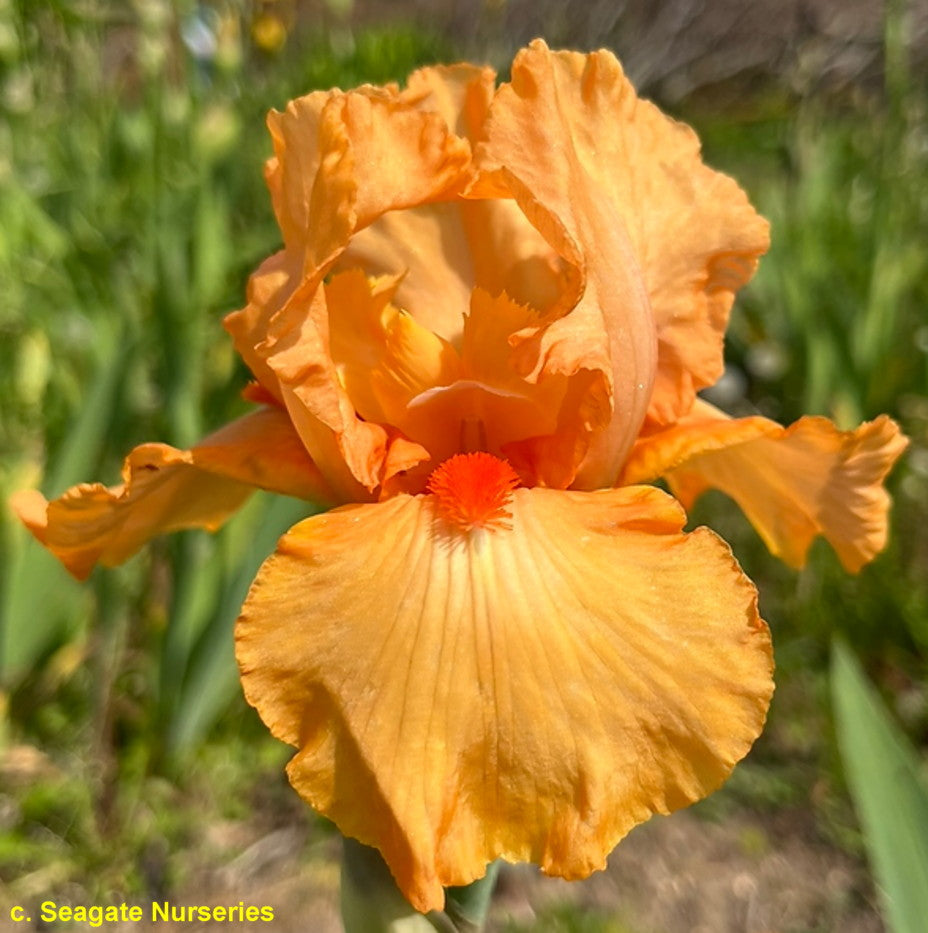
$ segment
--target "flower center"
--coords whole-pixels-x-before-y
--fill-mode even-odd
[[[512,498],[512,492],[519,483],[519,478],[508,462],[485,452],[456,454],[440,465],[431,475],[427,484],[427,491],[436,496],[441,514],[451,524],[465,531],[478,527],[491,529],[510,528],[511,511],[508,507]]]

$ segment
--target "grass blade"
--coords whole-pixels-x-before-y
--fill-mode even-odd
[[[278,538],[295,523],[315,511],[309,503],[285,497],[271,497],[259,493],[244,514],[233,519],[223,533],[229,535],[240,531],[248,533],[240,553],[231,557],[224,585],[218,595],[214,613],[188,656],[184,681],[180,689],[168,740],[168,753],[177,757],[196,747],[231,700],[240,690],[234,654],[234,626],[247,592],[261,564],[273,551]]]
[[[928,791],[921,776],[917,756],[866,679],[851,651],[843,642],[835,640],[832,654],[832,689],[838,738],[851,792],[862,826],[872,865],[883,894],[887,921],[894,933],[923,933],[928,912]]]

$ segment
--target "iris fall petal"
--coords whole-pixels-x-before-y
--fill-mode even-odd
[[[470,883],[497,857],[538,862],[547,873],[578,879],[601,867],[616,841],[647,816],[687,805],[717,787],[758,736],[772,689],[769,635],[757,612],[755,591],[720,540],[706,530],[682,534],[683,511],[655,488],[633,487],[589,494],[522,488],[512,493],[510,526],[462,530],[445,520],[434,495],[398,496],[380,504],[345,507],[294,526],[259,573],[237,626],[237,654],[247,697],[277,737],[299,748],[288,769],[295,789],[346,833],[380,849],[407,898],[421,911],[443,905],[443,886]]]
[[[624,482],[639,482],[665,476],[673,491],[687,509],[708,488],[721,489],[738,503],[773,553],[795,568],[804,564],[809,546],[817,535],[825,536],[846,568],[855,573],[881,551],[886,543],[890,497],[882,485],[887,474],[908,443],[895,423],[884,415],[851,431],[840,431],[826,418],[804,417],[787,428],[760,416],[732,420],[704,401],[698,400],[689,416],[667,430],[639,439],[625,468]]]
[[[285,413],[271,406],[245,416],[221,429],[190,450],[181,450],[162,444],[146,444],[134,449],[124,461],[122,485],[78,484],[50,503],[36,490],[25,490],[13,496],[12,505],[31,532],[79,579],[87,578],[97,561],[109,567],[123,562],[155,535],[196,526],[215,531],[257,487],[322,503],[333,501],[331,492],[305,450]]]

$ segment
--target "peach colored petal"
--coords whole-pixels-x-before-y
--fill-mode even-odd
[[[683,510],[654,488],[638,487],[591,493],[519,488],[510,494],[511,522],[466,531],[445,519],[434,496],[397,496],[383,503],[345,507],[294,526],[262,569],[245,603],[235,637],[245,693],[276,737],[299,748],[287,771],[296,790],[347,834],[380,849],[408,900],[420,911],[443,906],[443,886],[470,883],[496,858],[536,861],[548,873],[576,879],[602,867],[615,843],[638,822],[698,800],[720,784],[760,732],[772,690],[770,637],[757,612],[756,593],[722,542],[706,529],[682,535]]]
[[[483,137],[483,129],[490,103],[495,90],[495,73],[491,68],[472,65],[467,63],[460,63],[448,66],[430,66],[417,70],[409,76],[406,87],[401,93],[401,98],[423,112],[437,113],[452,132],[474,144]]]
[[[546,307],[555,300],[559,287],[559,263],[556,255],[512,201],[466,202],[452,201],[387,213],[354,236],[337,268],[361,267],[369,275],[405,273],[396,293],[396,302],[424,326],[451,341],[458,341],[473,287],[480,286],[494,294],[506,289],[516,300]],[[485,119],[494,90],[493,70],[462,64],[444,68],[426,68],[412,74],[401,97],[423,111],[437,113],[456,134],[474,143],[482,138]]]
[[[567,387],[556,413],[556,423],[552,431],[522,440],[513,441],[504,446],[503,453],[513,464],[528,485],[537,485],[563,489],[577,483],[577,465],[584,461],[590,448],[591,427],[608,423],[612,409],[607,387],[595,370],[580,368],[573,375],[566,377]],[[555,372],[546,376],[550,380],[558,377]]]
[[[477,161],[483,173],[471,190],[472,196],[513,196],[530,221],[573,269],[548,322],[520,338],[520,371],[535,378],[545,374],[573,375],[588,370],[591,401],[576,408],[598,420],[577,426],[574,448],[584,461],[573,465],[576,488],[595,488],[612,484],[646,414],[657,363],[655,330],[644,273],[645,264],[632,238],[626,185],[621,180],[629,170],[629,149],[640,141],[627,115],[636,100],[615,59],[606,52],[588,56],[550,52],[540,40],[519,54],[512,66],[512,83],[499,88],[487,121],[487,142],[479,149]],[[563,484],[563,477],[542,475],[539,480],[548,485]]]
[[[367,423],[358,418],[350,399],[342,386],[331,356],[329,334],[329,313],[323,288],[305,287],[305,283],[294,294],[288,303],[291,325],[289,332],[275,339],[271,368],[279,382],[281,396],[293,423],[311,457],[341,501],[363,501],[379,482],[387,445],[386,432],[380,425]],[[263,353],[268,343],[266,336],[259,349]]]
[[[458,343],[473,288],[480,287],[494,295],[504,291],[519,302],[545,311],[557,302],[564,283],[560,259],[529,222],[514,201],[447,202],[386,214],[354,237],[335,268],[361,267],[368,275],[404,274],[397,290],[395,301],[419,322],[451,342]]]
[[[469,179],[470,145],[449,131],[440,115],[420,111],[399,96],[394,88],[365,87],[346,93],[334,91],[293,101],[283,113],[273,113],[269,118],[277,158],[268,171],[272,193],[280,192],[288,220],[284,232],[288,247],[302,246],[306,258],[305,271],[308,275],[334,260],[353,234],[386,212],[453,197]]]
[[[299,283],[301,258],[296,252],[283,250],[268,258],[250,277],[247,288],[247,303],[245,307],[226,315],[222,324],[232,337],[235,347],[257,379],[259,384],[277,401],[281,402],[281,392],[277,377],[257,348],[265,339],[270,320],[286,303]]]
[[[265,165],[265,175],[278,224],[283,234],[285,244],[298,252],[302,250],[310,220],[310,207],[313,183],[320,163],[319,126],[323,107],[339,92],[335,91],[316,91],[289,102],[284,112],[270,111],[266,122],[272,139],[275,154]]]
[[[245,416],[214,433],[187,452],[162,444],[146,444],[134,449],[123,463],[123,484],[109,488],[100,484],[80,484],[49,503],[37,490],[21,490],[11,500],[14,509],[36,538],[57,556],[73,575],[84,580],[97,562],[112,567],[124,561],[153,536],[183,528],[202,527],[215,531],[257,487],[324,503],[333,501],[333,496],[305,450],[284,411],[268,407]]]
[[[707,488],[718,488],[738,502],[771,551],[793,567],[802,567],[812,540],[820,534],[833,546],[846,570],[856,572],[885,548],[890,500],[882,482],[908,443],[893,420],[883,415],[853,431],[839,431],[832,422],[820,417],[805,417],[785,428],[763,417],[731,419],[699,399],[690,415],[671,428],[639,440],[625,468],[624,482],[634,483],[664,475],[687,509]]]
[[[335,268],[339,270],[359,268],[368,276],[401,276],[396,295],[397,304],[412,314],[418,323],[451,342],[459,337],[464,315],[468,307],[474,275],[469,243],[461,221],[461,209],[459,204],[448,202],[386,214],[354,236]]]
[[[368,275],[406,273],[397,291],[396,302],[425,326],[448,340],[457,341],[473,287],[481,287],[495,295],[504,289],[519,302],[545,309],[556,300],[560,287],[560,260],[512,201],[462,201],[458,200],[387,213],[356,234],[339,263],[339,268],[362,267]],[[474,144],[483,137],[483,127],[494,90],[494,74],[490,69],[458,64],[447,68],[425,68],[412,75],[401,97],[421,110],[437,113],[454,132]]]
[[[450,383],[460,375],[460,361],[457,353],[448,343],[391,304],[397,285],[396,279],[385,277],[369,282],[364,273],[357,269],[337,275],[325,286],[329,317],[331,354],[341,382],[359,415],[366,420],[393,425],[403,430],[409,400],[432,386]]]
[[[318,392],[313,408],[305,405],[302,397],[298,397],[290,386],[283,384],[282,389],[284,403],[301,440],[339,502],[361,502],[373,500],[373,492],[383,480],[383,467],[389,451],[388,433],[381,425],[365,423],[357,417],[346,394],[336,385],[333,391]]]
[[[365,88],[345,94],[332,92],[320,108],[310,108],[311,129],[301,125],[305,115],[296,107],[276,116],[278,184],[288,197],[304,198],[303,279],[282,308],[271,316],[258,351],[280,383],[282,398],[305,445],[335,490],[347,498],[366,499],[383,480],[390,449],[385,429],[359,419],[341,385],[331,357],[329,315],[321,280],[347,245],[351,235],[385,212],[454,197],[470,177],[470,144],[449,132],[439,115],[421,112],[399,98],[395,89]],[[302,150],[314,141],[319,155],[311,160]],[[304,177],[307,171],[315,172],[311,180]]]
[[[501,456],[509,445],[539,435],[552,435],[556,429],[561,401],[567,390],[567,380],[559,375],[546,376],[536,382],[528,381],[516,371],[513,362],[514,353],[511,341],[514,334],[537,323],[539,314],[512,301],[504,293],[493,297],[478,287],[473,293],[470,312],[465,320],[457,366],[448,369],[406,402],[406,410],[396,422],[408,436],[421,442],[431,452],[433,464],[443,461],[457,452],[481,450]],[[521,472],[527,483],[533,476],[534,463],[526,462]]]
[[[349,360],[333,360],[333,338],[337,350],[346,350],[349,329],[338,319],[343,315],[352,324],[365,314],[369,317],[367,349],[377,349],[377,341],[370,336],[377,326],[373,319],[387,304],[394,285],[388,280],[379,280],[373,293],[364,277],[355,271],[340,282],[337,276],[329,286],[309,291],[308,306],[298,311],[291,299],[292,330],[274,342],[273,369],[280,379],[282,397],[295,427],[311,457],[341,501],[364,501],[373,498],[374,490],[390,478],[389,465],[398,462],[389,449],[398,439],[393,427],[359,417],[353,400],[346,389],[344,368]],[[356,361],[352,367],[351,381],[356,388],[364,383]],[[360,310],[349,305],[355,297],[364,303]],[[420,449],[420,459],[428,459],[428,452]],[[400,459],[409,460],[408,446]],[[304,298],[302,287],[295,295]],[[331,308],[327,296],[332,298]]]

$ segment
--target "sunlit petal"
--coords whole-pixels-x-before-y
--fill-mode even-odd
[[[262,388],[278,401],[282,398],[278,378],[257,348],[264,341],[270,321],[289,299],[298,284],[301,265],[301,256],[293,251],[281,251],[266,259],[248,280],[246,306],[225,316],[223,325],[232,337],[236,349],[254,374]]]
[[[421,68],[410,75],[405,88],[400,95],[403,100],[422,111],[438,114],[452,132],[474,144],[482,139],[489,105],[495,91],[496,75],[491,68],[462,63],[448,66],[438,65]]]
[[[290,779],[300,793],[344,832],[380,849],[411,904],[423,910],[442,906],[444,885],[470,883],[494,857],[538,862],[547,873],[575,879],[602,867],[613,846],[630,828],[650,815],[684,806],[718,787],[761,730],[772,687],[769,634],[757,613],[755,592],[721,541],[705,529],[682,535],[683,512],[667,495],[644,486],[588,494],[524,488],[510,493],[504,483],[492,494],[512,498],[482,528],[449,520],[436,495],[398,496],[377,505],[348,506],[299,524],[286,535],[252,587],[237,628],[237,652],[246,694],[276,736],[300,749],[289,766]],[[492,503],[469,509],[468,516],[491,515]],[[442,485],[441,496],[454,495],[454,485]]]
[[[448,343],[391,303],[396,290],[397,280],[387,277],[370,282],[359,269],[335,275],[325,287],[329,316],[330,349],[340,380],[359,415],[366,420],[390,424],[403,430],[409,401],[432,386],[449,384],[460,375],[461,367],[458,355]]]
[[[417,321],[449,341],[458,342],[473,288],[480,287],[495,295],[505,290],[512,298],[545,311],[558,300],[563,283],[562,262],[513,201],[449,201],[386,214],[354,236],[335,268],[361,267],[369,276],[404,274],[396,293],[396,303],[412,314]]]
[[[595,488],[613,483],[647,410],[657,363],[655,328],[644,272],[644,257],[637,254],[629,223],[630,204],[624,182],[614,180],[624,175],[631,137],[628,113],[637,100],[614,57],[605,52],[589,56],[550,52],[540,40],[518,55],[512,66],[512,83],[499,88],[487,121],[487,141],[478,151],[478,163],[484,172],[470,193],[481,196],[512,196],[538,230],[572,269],[552,319],[521,340],[522,369],[538,376],[556,374],[571,376],[587,369],[591,395],[607,401],[577,407],[598,420],[577,426],[588,442],[573,445],[584,461],[574,464],[574,484],[581,488]],[[560,486],[564,477],[542,476],[539,481]]]
[[[287,247],[297,252],[302,251],[310,221],[310,207],[313,183],[320,161],[319,126],[324,105],[338,92],[317,91],[290,101],[283,113],[273,110],[268,114],[267,123],[275,153],[265,166],[265,177],[270,191],[273,208]]]
[[[457,342],[473,288],[479,287],[495,295],[504,290],[517,301],[545,310],[557,300],[562,283],[561,261],[513,201],[505,200],[466,201],[457,200],[386,213],[354,237],[338,265],[343,268],[359,265],[370,275],[405,273],[397,291],[396,301],[422,324],[452,342]],[[423,69],[411,75],[402,97],[421,110],[438,113],[450,129],[474,145],[483,138],[485,121],[495,88],[493,71],[468,65]]]
[[[364,499],[387,478],[383,469],[389,458],[389,431],[359,419],[341,385],[331,356],[329,312],[322,287],[323,277],[348,244],[350,237],[385,212],[454,197],[470,178],[470,145],[450,132],[438,114],[423,112],[399,98],[395,89],[367,88],[345,94],[332,92],[321,106],[292,106],[274,118],[278,181],[273,184],[302,198],[303,279],[282,307],[270,317],[263,340],[256,348],[280,383],[280,394],[305,444],[335,490],[345,498]],[[310,156],[303,149],[315,143],[318,155]],[[302,126],[308,116],[315,121],[309,129]]]
[[[186,452],[163,444],[146,444],[132,450],[123,465],[123,483],[114,487],[92,484],[77,485],[50,503],[34,489],[15,494],[11,504],[35,537],[57,556],[74,576],[85,579],[97,562],[111,567],[124,561],[153,536],[188,527],[218,528],[257,487],[322,503],[332,503],[334,496],[305,450],[284,411],[268,407],[238,419]]]
[[[771,551],[792,566],[803,566],[810,543],[820,534],[833,546],[845,568],[855,572],[881,551],[886,543],[890,499],[882,481],[908,443],[895,423],[884,415],[851,431],[839,431],[832,422],[820,417],[804,417],[787,428],[763,417],[731,419],[699,399],[690,415],[671,428],[639,440],[625,468],[625,482],[638,482],[664,476],[687,509],[708,488],[720,489],[739,503]]]

